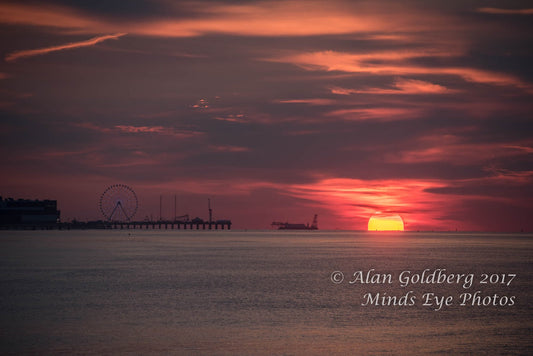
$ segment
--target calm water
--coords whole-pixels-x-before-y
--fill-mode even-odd
[[[215,355],[436,354],[531,354],[533,347],[533,235],[332,232],[145,231],[125,231],[64,231],[0,232],[0,312],[1,354],[158,354]],[[463,283],[417,284],[400,287],[399,275],[404,271],[421,274],[425,268],[432,272],[439,268],[450,274],[475,274],[472,286],[463,289]],[[363,305],[366,294],[400,297],[411,291],[415,305]],[[363,271],[364,275],[373,267],[378,274],[391,274],[392,284],[352,284],[354,272]],[[452,303],[438,311],[423,304],[426,291],[441,296],[452,296]],[[460,294],[480,292],[481,304],[497,295],[497,305],[460,305]],[[495,284],[480,284],[482,273],[502,275]],[[343,272],[345,279],[341,284],[332,283],[331,276],[334,271]],[[517,274],[509,285],[510,274]]]

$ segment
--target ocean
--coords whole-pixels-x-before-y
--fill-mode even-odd
[[[470,355],[524,355],[533,353],[533,234],[515,234],[403,232],[293,231],[89,230],[71,231],[0,231],[0,308],[1,354],[55,355],[59,354],[110,355],[130,354],[217,355],[391,355],[423,354]]]

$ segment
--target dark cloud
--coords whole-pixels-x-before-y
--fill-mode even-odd
[[[118,18],[142,18],[167,15],[170,8],[167,3],[163,1],[145,0],[130,0],[126,2],[118,0],[51,0],[46,2],[49,5],[61,6],[70,8],[88,13],[94,16],[112,16]],[[29,5],[43,5],[42,1],[28,0],[22,2]],[[11,1],[14,3],[21,3],[21,1]]]

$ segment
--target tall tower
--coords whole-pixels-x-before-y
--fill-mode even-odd
[[[159,221],[162,221],[162,195],[160,195],[160,205],[159,209],[160,207],[159,212]]]
[[[313,220],[311,227],[311,229],[316,229],[314,230],[318,229],[317,216],[317,214],[315,214]]]
[[[210,203],[210,199],[208,197],[208,202],[209,218],[209,222],[211,225],[212,221],[212,211]]]

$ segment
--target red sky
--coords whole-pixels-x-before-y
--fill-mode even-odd
[[[178,202],[178,213],[207,218],[207,197],[212,199],[215,219],[232,218],[235,228],[268,228],[272,221],[310,222],[317,212],[321,229],[365,229],[369,217],[376,211],[400,213],[408,230],[533,231],[533,27],[533,7],[525,1],[297,1],[189,1],[139,0],[134,2],[53,0],[49,1],[0,1],[0,138],[1,146],[0,196],[18,198],[57,199],[64,219],[100,219],[98,199],[107,186],[118,183],[130,185],[139,197],[138,219],[159,215],[159,195],[163,195],[163,218],[174,215],[174,194]]]

